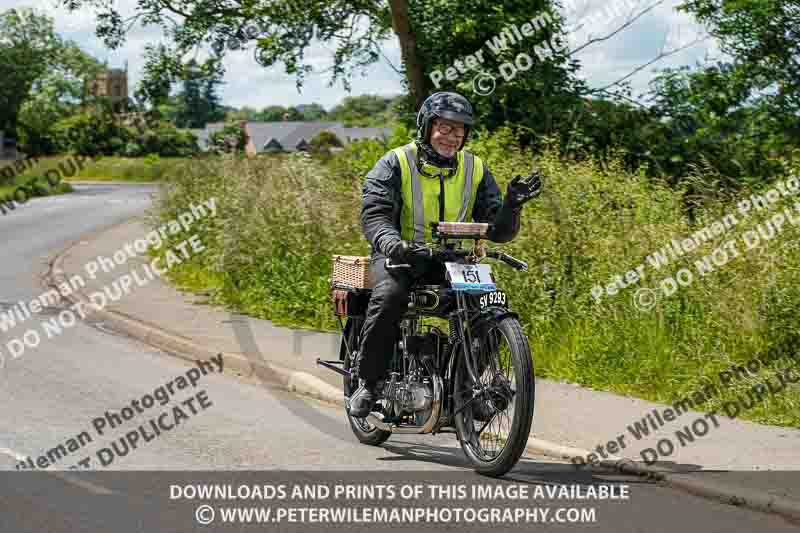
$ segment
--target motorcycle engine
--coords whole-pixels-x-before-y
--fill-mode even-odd
[[[407,346],[400,345],[401,349],[418,356],[409,373],[405,375],[395,374],[397,381],[386,380],[384,394],[393,416],[409,417],[412,425],[422,426],[428,421],[433,411],[434,397],[436,393],[432,377],[436,375],[443,348],[447,341],[447,337],[438,330],[421,335],[410,336],[406,338]],[[438,375],[435,379],[439,380]]]
[[[394,413],[397,415],[408,415],[414,418],[414,425],[423,425],[430,417],[433,398],[433,389],[430,378],[426,377],[422,378],[415,374],[396,384],[393,391],[390,391]]]

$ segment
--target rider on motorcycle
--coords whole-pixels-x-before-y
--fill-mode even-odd
[[[508,242],[518,234],[521,207],[541,192],[541,181],[536,173],[524,179],[517,175],[509,184],[505,201],[487,165],[478,157],[463,149],[474,121],[472,105],[463,96],[450,92],[436,92],[424,101],[417,115],[417,137],[414,142],[387,152],[370,171],[363,187],[361,218],[362,229],[371,247],[370,269],[374,283],[362,331],[361,343],[356,356],[356,373],[362,384],[350,399],[350,415],[363,418],[372,411],[399,334],[399,322],[407,309],[411,286],[417,283],[442,283],[445,279],[444,265],[414,252],[414,245],[432,241],[430,223],[436,221],[493,223],[487,238],[495,242]],[[393,263],[408,263],[412,268],[386,270],[386,257]]]

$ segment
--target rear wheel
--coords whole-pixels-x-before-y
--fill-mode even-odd
[[[529,344],[517,319],[509,316],[498,321],[492,320],[480,342],[480,373],[477,384],[470,379],[462,353],[456,371],[454,396],[455,422],[462,448],[478,473],[495,477],[502,476],[515,466],[525,449],[530,432],[534,408],[535,394],[534,370]]]
[[[345,408],[347,418],[353,432],[361,443],[377,446],[384,442],[391,436],[390,432],[378,428],[371,424],[364,418],[358,418],[350,416],[349,409]],[[354,364],[349,354],[359,346],[361,328],[363,324],[363,318],[351,317],[347,321],[340,346],[340,360],[344,361],[343,369],[350,370]],[[359,385],[357,380],[353,380],[347,376],[343,376],[343,385],[346,404],[352,395],[357,390]]]

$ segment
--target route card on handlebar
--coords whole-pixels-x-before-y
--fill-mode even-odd
[[[446,262],[445,264],[451,285],[454,290],[470,291],[497,291],[491,271],[491,265],[485,264],[462,264],[450,262]]]

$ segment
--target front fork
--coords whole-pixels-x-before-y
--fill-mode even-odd
[[[466,363],[468,373],[473,383],[479,383],[479,377],[477,374],[477,370],[474,365],[475,362],[472,355],[472,335],[469,317],[469,312],[464,292],[456,291],[457,309],[457,320],[455,321],[459,328],[459,335],[463,337],[464,356]]]

